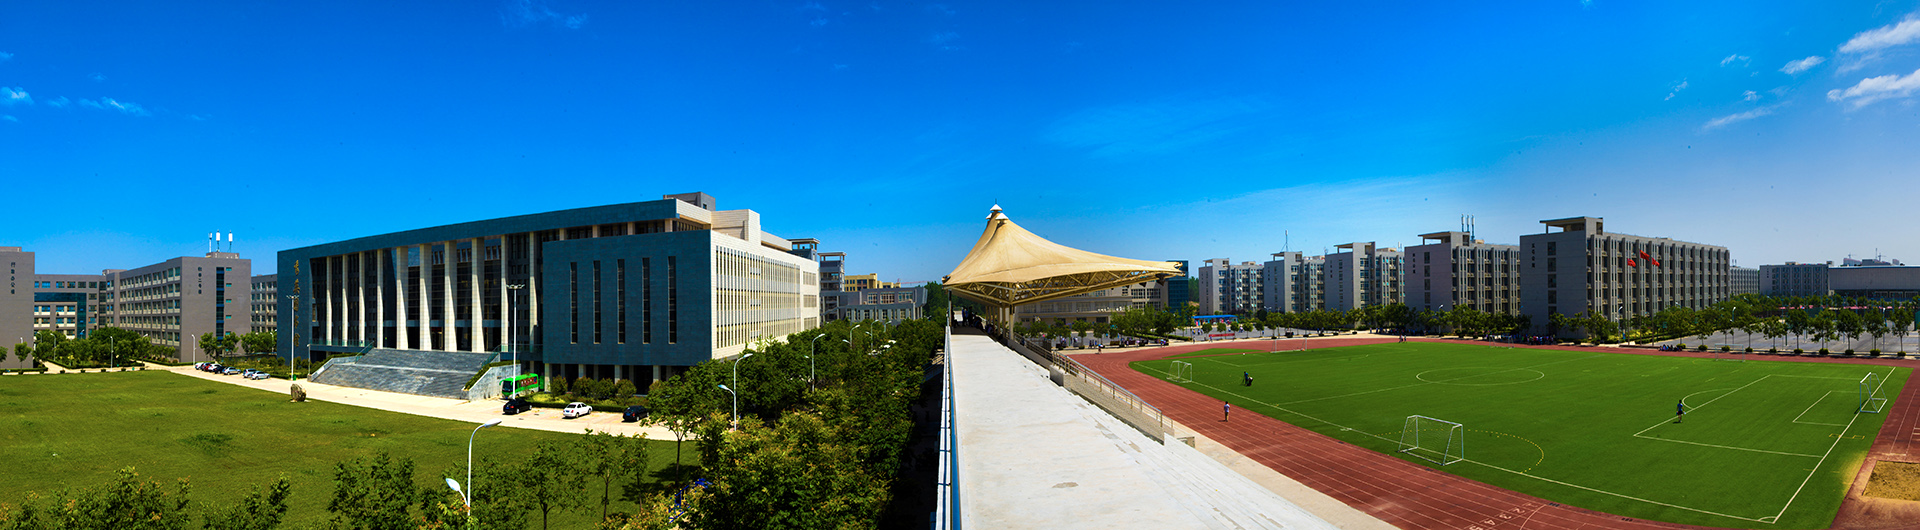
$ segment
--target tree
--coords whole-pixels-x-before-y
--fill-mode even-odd
[[[201,335],[198,342],[202,351],[214,356],[222,356],[233,352],[239,343],[239,337],[230,332],[220,336],[216,336],[209,332]]]
[[[585,436],[574,438],[572,452],[581,463],[581,470],[585,476],[597,479],[602,490],[600,500],[600,519],[606,519],[609,505],[614,496],[612,489],[616,483],[626,483],[633,475],[644,473],[644,455],[638,468],[630,466],[631,462],[626,453],[638,444],[644,452],[644,436],[640,444],[625,443],[627,437],[589,430]]]
[[[47,516],[49,527],[65,529],[136,530],[178,530],[186,528],[189,523],[189,487],[187,479],[181,479],[172,491],[165,490],[160,483],[143,480],[133,467],[117,470],[115,479],[107,484],[82,490],[76,496],[56,505]]]
[[[394,459],[383,451],[368,459],[353,459],[335,465],[334,475],[336,492],[326,508],[332,513],[334,525],[357,530],[405,530],[412,527],[413,516],[412,507],[425,496],[414,480],[414,463],[409,459]]]
[[[270,331],[248,333],[240,336],[239,342],[248,354],[257,354],[275,352],[277,348],[277,333]]]
[[[776,426],[767,426],[755,419],[744,420],[740,431],[717,438],[717,457],[708,462],[707,471],[714,483],[697,509],[704,516],[688,519],[686,527],[697,529],[794,529],[871,527],[888,503],[887,479],[862,467],[858,449],[843,442],[845,433],[810,413],[785,414]]]
[[[235,504],[224,506],[208,506],[203,528],[207,530],[269,530],[281,524],[288,509],[287,501],[291,493],[291,483],[288,475],[282,474],[274,481],[264,486],[255,486],[250,493]]]

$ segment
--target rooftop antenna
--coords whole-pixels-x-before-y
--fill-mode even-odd
[[[228,246],[227,250],[230,254],[232,252],[233,242],[233,238],[234,234],[230,232],[227,235],[227,240]]]

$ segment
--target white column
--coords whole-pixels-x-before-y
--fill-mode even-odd
[[[662,366],[658,365],[652,365],[652,381],[658,381],[662,380]]]
[[[337,340],[335,333],[337,325],[335,317],[335,310],[344,300],[344,289],[340,282],[335,280],[336,271],[344,262],[343,256],[332,256],[327,259],[328,265],[327,271],[328,281],[328,288],[326,294],[328,298],[327,310],[325,314],[325,332],[328,341]],[[344,332],[339,336],[344,338]],[[341,311],[340,315],[344,315],[344,311]],[[338,276],[344,277],[344,273]]]
[[[511,251],[509,235],[503,234],[501,238],[501,255],[499,261],[499,274],[497,289],[500,302],[499,307],[494,316],[496,321],[499,339],[502,351],[509,349],[510,341],[514,335],[511,328],[512,320],[509,315],[513,308],[513,303],[510,297],[511,291],[507,288],[510,276],[510,259]]]
[[[469,276],[470,286],[468,295],[471,301],[469,315],[470,336],[469,351],[477,353],[486,351],[484,327],[484,310],[482,300],[482,282],[484,278],[483,264],[484,238],[475,238],[470,240],[469,265]]]
[[[614,379],[625,379],[624,365],[614,365]]]
[[[366,341],[368,336],[368,315],[370,311],[368,305],[367,286],[365,282],[365,271],[368,261],[366,252],[359,252],[354,254],[357,263],[355,276],[356,294],[358,300],[359,314],[355,316],[359,322],[357,336],[355,340]]]
[[[376,283],[374,287],[374,322],[373,340],[376,347],[384,347],[386,343],[384,326],[387,316],[385,312],[385,301],[387,297],[388,275],[388,268],[391,260],[381,260],[380,250],[373,250],[371,258],[376,268]]]
[[[435,244],[443,247],[442,260],[444,272],[439,279],[440,286],[435,293],[441,297],[443,305],[442,334],[443,346],[441,351],[458,351],[457,346],[457,320],[461,317],[457,313],[454,296],[455,288],[455,276],[457,272],[457,246],[455,241],[443,241]]]
[[[395,299],[396,313],[394,317],[396,324],[396,347],[400,349],[408,349],[412,347],[408,339],[406,323],[410,313],[408,305],[409,300],[406,295],[407,287],[405,279],[407,252],[407,247],[397,247],[392,249],[392,261],[391,266],[395,274],[395,291],[393,295]]]
[[[526,342],[531,344],[535,341],[532,332],[535,323],[540,322],[539,284],[535,279],[539,277],[542,272],[533,269],[535,261],[535,253],[539,248],[535,232],[527,232],[527,250],[529,273],[525,296],[521,301],[527,309],[528,318],[524,319],[529,330],[525,337]]]

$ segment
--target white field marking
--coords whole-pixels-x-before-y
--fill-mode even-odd
[[[1566,362],[1589,359],[1599,357],[1604,354],[1597,354],[1590,356],[1556,361],[1524,367],[1514,368],[1437,381],[1428,381],[1415,384],[1347,394],[1287,402],[1281,405],[1289,405],[1363,395],[1428,385],[1445,383],[1456,380],[1511,371],[1524,370]]]
[[[1542,481],[1616,497],[1624,499],[1704,514],[1740,520],[1766,523],[1771,522],[1756,518],[1743,517],[1657,501],[1565,482],[1509,469],[1470,459],[1461,460],[1497,470]],[[1255,400],[1229,390],[1202,383],[1194,383],[1222,393],[1242,398],[1244,402],[1249,402],[1266,406],[1284,412],[1377,439],[1385,443],[1398,444],[1398,441],[1363,431],[1357,430],[1312,416],[1287,409],[1278,405]]]
[[[1842,424],[1837,424],[1810,422],[1801,422],[1800,418],[1810,411],[1822,401],[1833,393],[1842,391],[1828,391],[1813,403],[1805,410],[1793,420],[1793,423],[1817,425],[1830,426],[1846,426]]]
[[[1804,489],[1805,485],[1809,482],[1840,442],[1845,439],[1845,434],[1862,414],[1854,414],[1847,425],[1836,435],[1833,443],[1815,466],[1787,502],[1781,509],[1779,513],[1771,517],[1776,521],[1786,512]],[[1880,385],[1875,388],[1876,393],[1884,384],[1886,379],[1883,375]],[[1886,375],[1891,375],[1891,367]]]
[[[1682,398],[1680,402],[1684,404],[1686,399],[1703,393],[1719,391],[1728,390],[1736,390],[1731,388],[1726,389],[1718,389],[1701,391],[1690,394]]]
[[[1704,403],[1692,407],[1694,410],[1711,404],[1761,381],[1772,376],[1767,375],[1743,385]],[[1663,420],[1662,421],[1634,434],[1633,437],[1639,437],[1646,432],[1670,423]],[[1649,438],[1654,439],[1658,440],[1658,438]]]
[[[1693,445],[1723,449],[1754,452],[1790,456],[1812,458],[1823,458],[1823,455],[1817,455],[1781,452],[1768,450],[1747,448],[1703,443],[1672,439],[1665,439],[1635,435],[1638,438]]]

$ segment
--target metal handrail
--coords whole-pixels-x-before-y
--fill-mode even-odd
[[[937,506],[933,518],[934,530],[958,530],[962,528],[962,506],[960,500],[960,487],[958,483],[959,456],[953,392],[953,354],[951,324],[949,320],[946,330],[943,371],[941,429],[939,440],[940,459],[937,483]]]

